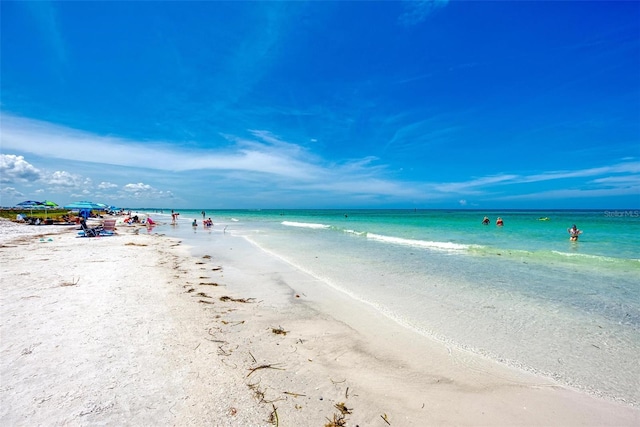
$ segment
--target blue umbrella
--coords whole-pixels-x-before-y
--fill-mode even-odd
[[[31,208],[36,206],[40,206],[44,205],[42,203],[37,201],[28,200],[17,204],[16,206],[23,207],[29,207]]]
[[[17,204],[16,207],[27,208],[29,208],[31,213],[29,214],[32,215],[32,211],[34,207],[39,208],[44,207],[43,203],[36,201],[28,200]]]

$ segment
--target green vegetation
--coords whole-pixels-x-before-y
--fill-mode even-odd
[[[13,209],[0,209],[0,218],[6,218],[11,220],[15,220],[18,214],[22,214],[27,217],[38,218],[43,219],[52,219],[57,222],[58,221],[62,221],[62,216],[67,214],[69,210],[61,209],[34,209],[34,210],[19,208]]]

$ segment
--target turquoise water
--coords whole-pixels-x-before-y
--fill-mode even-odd
[[[212,211],[207,213],[216,224],[212,232],[190,228],[190,220],[202,217],[199,211],[181,211],[180,227],[163,227],[166,234],[180,236],[198,248],[226,228],[227,235],[242,237],[319,279],[323,283],[373,307],[391,319],[418,333],[519,368],[554,378],[563,384],[635,405],[640,403],[640,211],[556,211],[332,210],[264,210]],[[574,223],[584,232],[576,243],[569,241],[567,230]],[[503,217],[505,227],[496,227],[497,216]],[[485,215],[491,219],[490,225],[480,224]]]

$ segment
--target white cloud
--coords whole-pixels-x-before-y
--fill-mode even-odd
[[[25,160],[23,156],[20,156],[8,154],[0,154],[0,182],[6,183],[21,182],[30,182],[40,180],[43,174],[36,168]]]
[[[143,191],[153,190],[153,189],[150,185],[142,183],[138,183],[134,184],[127,184],[122,188],[126,191],[136,192]]]
[[[104,190],[108,189],[117,188],[118,186],[119,185],[108,182],[103,181],[96,187],[99,189]]]
[[[164,200],[173,199],[174,197],[171,191],[167,191],[159,190],[148,184],[140,182],[141,183],[132,183],[124,185],[122,191],[115,197],[122,199],[130,199],[132,198],[136,200]]]
[[[13,187],[0,187],[0,193],[1,195],[10,197],[14,198],[20,197],[24,197],[24,194]]]
[[[49,176],[47,180],[49,185],[57,188],[78,189],[82,188],[84,185],[88,184],[85,178],[79,175],[70,173],[65,171],[55,171]]]

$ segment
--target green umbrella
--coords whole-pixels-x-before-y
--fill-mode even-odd
[[[50,209],[54,209],[57,207],[59,207],[59,205],[54,202],[46,200],[42,202],[41,202],[45,209],[46,210]],[[49,216],[47,212],[47,214],[47,219]]]

